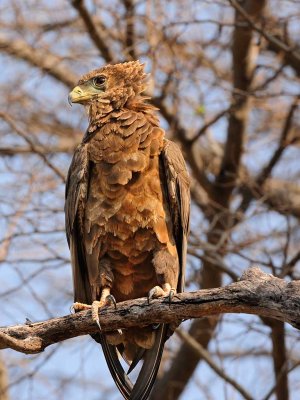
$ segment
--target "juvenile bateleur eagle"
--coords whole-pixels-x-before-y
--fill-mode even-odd
[[[147,296],[151,299],[164,296],[171,298],[173,294],[184,290],[187,238],[189,227],[190,201],[189,180],[184,159],[178,146],[165,138],[156,115],[156,108],[147,102],[148,98],[142,95],[147,86],[144,65],[138,61],[109,65],[84,75],[69,95],[69,102],[83,104],[88,111],[89,125],[81,143],[77,148],[70,166],[67,179],[65,208],[67,237],[71,255],[74,289],[75,311],[91,308],[94,320],[99,324],[98,309],[108,304]],[[125,399],[143,400],[148,398],[158,370],[165,341],[170,335],[170,326],[163,325],[137,328],[105,334],[100,332],[92,337],[101,344],[112,376]],[[140,359],[144,362],[134,385],[128,376]],[[129,372],[125,372],[118,358],[123,357],[129,365]]]

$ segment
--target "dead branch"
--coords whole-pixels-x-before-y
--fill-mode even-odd
[[[203,290],[195,292],[178,294],[174,298],[171,304],[163,299],[155,300],[149,305],[146,298],[127,301],[118,304],[117,309],[109,308],[104,309],[99,313],[102,330],[105,332],[137,326],[144,326],[154,323],[174,323],[185,319],[206,317],[223,313],[240,313],[253,314],[276,319],[290,324],[300,330],[300,281],[294,281],[288,282],[263,272],[257,267],[252,267],[244,272],[239,282],[233,283],[225,287]],[[81,335],[96,333],[98,329],[96,325],[92,320],[90,310],[41,322],[0,328],[0,349],[10,348],[28,354],[39,353],[49,345]]]

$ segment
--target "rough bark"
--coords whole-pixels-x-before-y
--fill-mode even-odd
[[[150,305],[145,298],[118,303],[117,308],[107,308],[100,311],[99,316],[103,332],[113,331],[119,329],[124,329],[135,326],[144,326],[154,323],[165,323],[178,322],[185,319],[198,318],[226,313],[242,313],[253,314],[275,319],[288,323],[300,330],[300,281],[294,281],[288,282],[263,272],[257,267],[253,267],[244,272],[240,281],[221,288],[210,289],[176,295],[172,300],[171,305],[167,299],[154,300]],[[91,310],[41,322],[0,328],[0,349],[10,348],[23,353],[32,354],[41,352],[49,345],[74,337],[97,332],[98,328],[91,318]]]

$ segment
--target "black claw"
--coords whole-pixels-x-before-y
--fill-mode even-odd
[[[95,321],[100,331],[101,332],[102,332],[102,328],[101,327],[100,322],[98,319]]]
[[[157,330],[160,326],[162,324],[158,323],[156,324],[152,324],[152,328],[153,330]]]
[[[26,317],[25,324],[25,325],[32,326],[33,324],[33,323],[30,319]]]
[[[150,302],[154,297],[156,290],[153,289],[155,288],[151,289],[148,293],[147,299],[148,303],[149,306],[150,304]]]
[[[176,293],[175,289],[171,289],[168,296],[169,306],[171,303],[173,298]]]
[[[113,304],[115,309],[117,309],[117,303],[115,297],[113,295],[109,294],[106,298],[106,300],[109,304]]]
[[[148,305],[150,305],[150,301],[154,298],[153,297],[150,293],[149,291],[147,298]]]

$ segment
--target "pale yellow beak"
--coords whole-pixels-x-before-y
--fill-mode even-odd
[[[90,94],[85,92],[81,86],[77,86],[69,93],[68,100],[69,104],[72,105],[72,103],[81,103],[91,98],[91,96]]]
[[[96,88],[88,81],[84,83],[81,83],[83,84],[77,86],[69,93],[68,100],[70,105],[72,105],[72,103],[79,103],[84,104],[88,101],[91,100],[96,97],[103,95],[104,91],[100,88]]]

